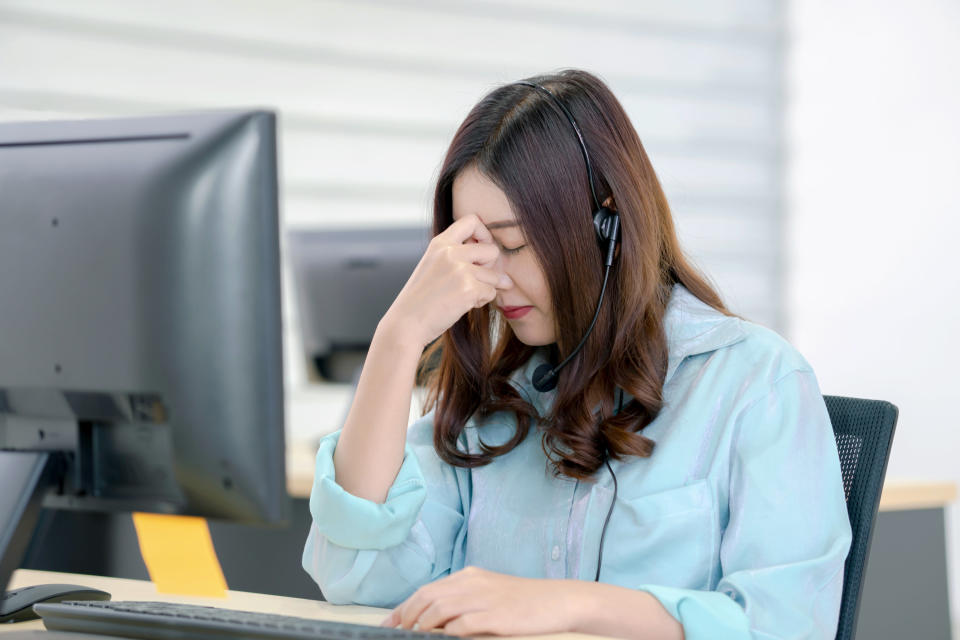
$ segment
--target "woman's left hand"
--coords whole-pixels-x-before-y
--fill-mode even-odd
[[[416,623],[420,630],[442,629],[446,634],[461,635],[495,634],[500,635],[528,635],[569,631],[573,626],[574,581],[522,578],[471,567],[467,567],[456,573],[423,586],[397,607],[380,625],[412,629]]]

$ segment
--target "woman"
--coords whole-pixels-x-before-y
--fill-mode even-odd
[[[434,240],[377,329],[344,428],[321,441],[310,504],[313,520],[302,562],[330,602],[396,607],[384,624],[459,634],[534,634],[569,630],[635,638],[834,638],[838,618],[844,563],[851,539],[835,440],[817,381],[807,361],[776,333],[728,313],[716,292],[682,255],[662,189],[629,118],[605,84],[587,72],[572,70],[497,87],[474,107],[453,138],[435,189]],[[433,362],[426,414],[407,429],[410,395],[420,363]]]

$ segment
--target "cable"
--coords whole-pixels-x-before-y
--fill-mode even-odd
[[[603,527],[600,540],[597,568],[595,582],[599,582],[600,570],[602,562],[603,545],[606,531],[612,512],[615,503],[617,498],[618,488],[617,478],[610,465],[609,458],[605,456],[605,463],[613,479],[614,487],[614,493]],[[617,412],[618,414],[622,408],[623,398],[623,390],[619,389],[619,400]]]

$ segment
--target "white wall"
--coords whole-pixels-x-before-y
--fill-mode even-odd
[[[887,477],[960,481],[960,417],[957,413],[960,310],[960,7],[956,0],[794,0],[788,14],[787,140],[788,336],[813,364],[825,393],[885,399],[899,406],[900,415]],[[953,506],[947,511],[953,618],[960,616],[960,529]]]

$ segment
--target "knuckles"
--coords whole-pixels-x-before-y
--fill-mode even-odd
[[[442,601],[435,604],[433,608],[436,616],[443,620],[447,619],[455,613],[456,613],[454,606],[448,601]]]

